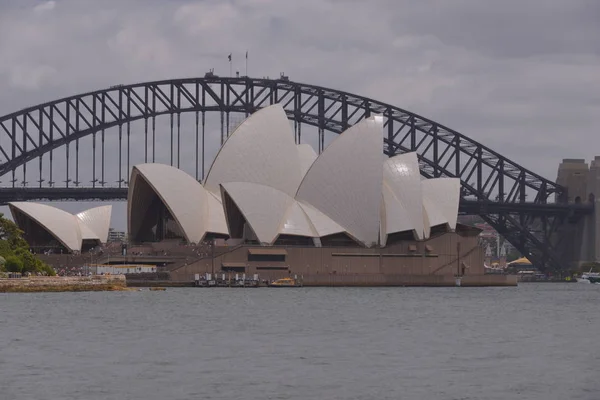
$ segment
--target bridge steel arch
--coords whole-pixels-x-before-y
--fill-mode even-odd
[[[174,165],[174,152],[179,153],[179,141],[174,141],[174,126],[179,133],[180,116],[184,113],[195,113],[197,141],[200,120],[203,131],[206,112],[219,112],[221,117],[221,144],[229,130],[231,113],[242,113],[248,115],[263,107],[276,103],[282,104],[289,119],[293,121],[296,141],[302,142],[302,125],[316,126],[318,134],[318,152],[323,151],[326,131],[340,133],[362,119],[380,113],[385,119],[383,142],[383,152],[388,155],[414,151],[418,153],[422,175],[429,178],[444,176],[460,177],[462,185],[461,212],[479,215],[533,262],[549,270],[560,271],[573,255],[572,245],[565,245],[565,227],[591,211],[588,205],[566,205],[567,192],[565,188],[523,167],[500,154],[460,133],[424,117],[392,105],[354,94],[312,85],[293,82],[286,79],[223,78],[210,73],[202,78],[176,79],[116,86],[41,104],[0,117],[0,177],[12,174],[12,188],[0,189],[0,200],[44,198],[102,199],[121,198],[126,191],[113,188],[103,188],[105,182],[96,179],[96,134],[101,133],[103,147],[105,130],[118,126],[119,146],[124,132],[129,141],[131,122],[144,120],[145,162],[151,162],[147,142],[155,140],[155,117],[170,114],[171,164]],[[42,188],[42,157],[53,150],[75,142],[75,157],[79,157],[79,140],[89,135],[94,135],[93,181],[90,190],[78,187],[79,170],[75,171],[75,188],[69,188],[68,168],[65,188]],[[39,159],[39,188],[16,188],[15,170],[22,168],[25,177],[27,165]],[[196,174],[198,178],[198,154],[196,154]],[[69,157],[69,146],[67,146],[67,166]]]

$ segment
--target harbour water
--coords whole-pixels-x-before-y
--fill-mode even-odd
[[[516,288],[349,288],[217,289],[170,288],[166,291],[0,294],[0,399],[158,399],[501,399],[574,399],[591,400],[600,398],[600,317],[598,313],[600,286],[571,284],[523,284]]]

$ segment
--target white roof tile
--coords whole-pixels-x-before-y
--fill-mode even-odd
[[[447,224],[452,231],[456,228],[460,196],[460,190],[461,184],[459,178],[435,178],[422,181],[423,199],[423,204],[427,215],[427,219],[430,227],[432,227],[443,224]]]
[[[280,234],[294,235],[298,236],[317,237],[319,236],[312,224],[309,218],[298,202],[294,200],[290,207],[288,209],[282,225],[280,229]]]
[[[318,237],[322,237],[338,233],[343,233],[347,231],[333,220],[329,217],[314,207],[302,201],[298,201],[298,204],[302,209],[308,217],[312,225],[318,236]]]
[[[383,183],[383,202],[381,222],[381,235],[382,247],[386,244],[388,235],[394,233],[408,231],[414,231],[415,229],[410,212],[405,205],[400,202],[386,183]],[[420,236],[422,236],[422,221],[421,226]],[[418,205],[421,209],[422,205]]]
[[[107,241],[111,218],[112,205],[107,205],[105,206],[95,207],[76,214],[82,228],[83,239],[97,239],[104,243]],[[86,228],[89,228],[89,232],[86,234]]]
[[[381,162],[383,117],[373,116],[360,122],[347,130],[334,140],[315,161],[305,176],[297,192],[297,199],[311,205],[332,219],[356,239],[368,247],[378,243],[382,184],[382,169]]]
[[[293,197],[302,178],[298,153],[291,128],[283,107],[279,103],[257,111],[245,120],[229,137],[221,148],[212,165],[204,184],[205,188],[213,192],[219,192],[219,184],[231,182],[246,182],[260,184],[277,189]]]
[[[306,173],[317,158],[317,154],[311,145],[307,144],[298,144],[297,147],[299,158],[300,168],[301,172],[301,176],[304,177]]]
[[[171,166],[161,164],[152,163],[136,165],[132,171],[128,196],[129,231],[132,232],[132,222],[133,215],[130,208],[135,207],[136,188],[137,180],[142,178],[151,186],[153,190],[161,199],[179,226],[187,241],[196,243],[202,240],[207,230],[208,225],[207,221],[209,204],[208,194],[201,184],[183,171]]]
[[[54,237],[68,249],[71,251],[80,251],[82,243],[82,234],[77,217],[63,210],[44,204],[29,202],[11,202],[9,207],[13,215],[13,219],[17,220],[15,217],[16,212],[20,212],[24,214],[35,221],[43,227]]]
[[[416,153],[413,152],[404,154],[397,155],[384,161],[383,166],[383,178],[396,199],[401,203],[407,212],[404,214],[407,221],[402,221],[401,226],[405,228],[407,223],[411,226],[406,230],[414,230],[418,239],[423,239],[424,223],[420,170]],[[388,233],[400,232],[398,231],[390,231],[388,226]]]
[[[241,212],[261,243],[271,244],[276,240],[288,209],[294,202],[293,198],[281,191],[271,187],[247,182],[229,182],[221,184],[222,188],[233,201]]]

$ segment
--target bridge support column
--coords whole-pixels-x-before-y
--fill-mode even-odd
[[[596,156],[592,162],[591,160],[586,188],[586,201],[591,202],[594,206],[594,213],[586,217],[584,232],[584,243],[582,257],[582,261],[595,262],[600,262],[600,216],[597,211],[600,205],[599,200],[597,195],[600,193],[600,156]]]
[[[600,231],[600,220],[595,210],[594,213],[586,216],[580,220],[568,219],[557,233],[561,236],[562,251],[571,268],[579,268],[583,263],[597,261],[600,255],[600,236],[595,234]],[[555,199],[560,201],[578,204],[589,203],[596,205],[595,194],[600,192],[600,157],[596,157],[589,166],[583,159],[564,159],[558,169],[557,183],[567,188],[567,197],[563,199]]]

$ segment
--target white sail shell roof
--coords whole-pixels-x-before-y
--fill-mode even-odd
[[[423,200],[423,204],[426,215],[425,220],[430,227],[446,224],[452,231],[456,228],[460,196],[460,178],[435,178],[422,181]]]
[[[351,127],[334,140],[319,157],[309,144],[296,145],[284,110],[279,104],[255,112],[231,134],[217,155],[203,186],[184,172],[168,165],[148,164],[134,167],[130,181],[129,220],[137,179],[142,176],[146,183],[139,192],[159,196],[174,217],[170,231],[181,231],[188,242],[198,242],[209,232],[229,234],[225,205],[233,207],[236,236],[240,231],[237,207],[260,243],[273,244],[281,234],[311,237],[323,237],[343,232],[368,247],[378,243],[385,246],[389,234],[412,231],[417,239],[428,239],[431,227],[444,224],[455,230],[460,193],[460,180],[451,178],[443,178],[421,181],[417,153],[408,153],[388,158],[381,154],[382,144],[383,118],[379,116],[370,117]],[[151,203],[144,204],[139,195],[138,214]],[[227,203],[222,201],[223,194],[227,194]],[[82,227],[84,237],[90,233]],[[89,229],[97,234],[100,229]]]
[[[379,242],[380,212],[383,175],[381,163],[383,118],[378,115],[361,121],[338,136],[315,161],[305,176],[298,190],[296,198],[311,205],[332,219],[341,226],[354,238],[369,247]]]
[[[431,227],[436,225],[431,225],[430,220],[429,214],[432,214],[432,221],[440,218],[441,217],[434,215],[438,213],[438,212],[434,205],[427,199],[423,199],[423,210],[424,228],[423,235],[426,240],[430,238]]]
[[[187,241],[197,243],[201,241],[210,228],[225,225],[224,216],[217,213],[208,213],[212,202],[214,210],[214,202],[210,195],[199,182],[183,171],[171,166],[153,163],[137,165],[133,168],[130,182],[128,208],[130,231],[132,233],[132,214],[131,209],[135,200],[137,180],[141,177],[147,182],[169,210]],[[220,225],[219,218],[224,218]]]
[[[393,230],[395,225],[404,230],[413,230],[418,239],[424,239],[424,225],[422,189],[420,173],[417,154],[414,152],[398,155],[384,161],[383,166],[383,176],[384,182],[395,198],[403,207],[405,212],[394,216],[395,210],[388,212],[388,217],[387,233],[401,232],[398,230]],[[406,221],[392,223],[393,219],[402,217]],[[392,201],[388,192],[387,197],[388,201]]]
[[[299,163],[301,172],[301,176],[304,177],[306,173],[317,158],[318,157],[315,151],[311,145],[307,144],[298,144],[297,147],[299,159]]]
[[[262,243],[273,244],[280,232],[280,227],[289,208],[294,203],[294,199],[285,193],[272,187],[246,182],[228,182],[220,185],[235,203],[254,232],[258,240]]]
[[[78,221],[81,232],[82,238],[82,240],[96,240],[100,241],[100,239],[96,233],[92,231],[89,227],[80,221]]]
[[[221,234],[228,235],[228,230],[223,206],[220,197],[209,191],[207,191],[208,205],[207,228],[207,232],[217,233]]]
[[[341,233],[346,233],[345,229],[333,220],[314,207],[304,202],[298,201],[298,204],[306,214],[310,221],[312,226],[316,233],[316,237],[322,237],[334,234]]]
[[[280,234],[311,237],[318,237],[320,236],[312,224],[311,221],[303,209],[298,202],[294,200],[290,207],[288,209],[282,225],[280,229]]]
[[[141,175],[164,203],[179,226],[188,242],[200,242],[206,232],[205,216],[208,212],[208,200],[206,192],[200,183],[183,171],[168,165],[149,163],[135,166],[131,172],[128,207],[132,207],[136,189],[137,180]]]
[[[246,182],[260,184],[274,188],[294,197],[299,184],[302,178],[298,152],[294,142],[293,133],[283,107],[279,103],[257,111],[245,120],[229,137],[219,151],[212,165],[204,184],[205,188],[215,193],[219,191],[219,184],[231,182]]]
[[[415,229],[409,209],[400,201],[396,197],[388,185],[384,182],[383,186],[382,199],[383,203],[381,211],[381,231],[380,235],[381,239],[381,246],[385,246],[387,242],[387,236],[394,233],[408,231],[414,231]],[[421,220],[421,227],[419,232],[419,237],[423,237],[423,220]],[[420,203],[418,208],[422,209],[422,205]]]
[[[29,202],[13,202],[8,204],[15,220],[15,209],[24,214],[35,221],[43,227],[64,246],[71,251],[80,251],[82,244],[82,234],[77,217],[63,210],[44,204]]]
[[[112,208],[112,205],[107,205],[105,206],[95,207],[76,214],[81,226],[83,239],[99,239],[103,244],[107,242],[110,224]]]

